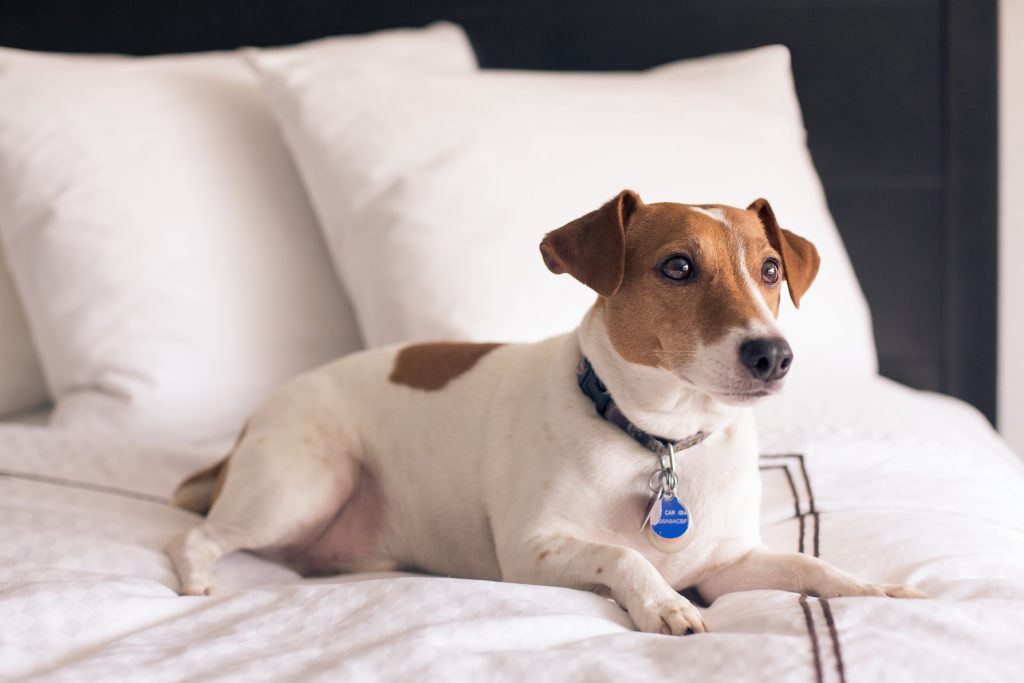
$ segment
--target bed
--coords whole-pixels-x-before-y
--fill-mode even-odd
[[[307,579],[246,553],[230,556],[216,569],[223,593],[213,598],[181,597],[162,544],[196,520],[192,514],[166,504],[176,480],[206,460],[199,453],[78,436],[32,425],[0,428],[0,516],[0,676],[38,680],[144,679],[151,680],[606,680],[663,677],[684,680],[877,681],[883,680],[1008,681],[1020,677],[1024,605],[1024,464],[998,439],[979,412],[949,398],[916,392],[879,378],[860,386],[820,388],[811,402],[791,397],[761,409],[764,538],[775,549],[810,553],[872,580],[914,583],[934,598],[924,601],[853,598],[822,600],[772,590],[727,595],[702,611],[713,635],[683,639],[636,633],[622,609],[598,595],[565,589],[399,574]],[[139,459],[139,449],[160,457]]]
[[[183,3],[159,11],[133,3],[77,3],[45,0],[0,9],[0,46],[35,50],[143,54],[276,45],[339,34],[449,20],[464,26],[482,67],[587,70],[642,69],[678,59],[781,42],[788,45],[811,153],[874,323],[870,372],[811,373],[757,409],[763,486],[762,533],[771,548],[810,554],[870,580],[916,585],[930,600],[823,599],[776,591],[736,592],[701,608],[711,634],[677,639],[638,633],[619,606],[595,594],[574,590],[401,573],[308,578],[244,552],[227,557],[217,567],[218,595],[182,598],[163,546],[198,518],[168,503],[177,482],[222,454],[240,420],[236,412],[205,424],[220,395],[191,407],[154,403],[145,429],[76,429],[65,419],[109,373],[71,380],[50,324],[69,315],[56,287],[10,257],[27,242],[0,231],[22,297],[51,298],[52,320],[36,309],[25,322],[40,345],[49,392],[60,394],[57,420],[36,409],[0,422],[0,680],[607,680],[670,677],[675,680],[883,681],[1010,681],[1024,673],[1024,464],[990,426],[995,414],[995,159],[994,2],[749,2],[639,3],[627,11],[616,3],[389,3],[347,6],[318,3]],[[108,394],[153,389],[182,374],[173,363],[156,375],[134,372]],[[364,343],[385,342],[390,332],[368,315],[348,279]],[[331,346],[298,334],[308,359],[360,344],[332,327]],[[183,443],[176,427],[191,418],[210,438]],[[254,263],[287,250],[281,241],[255,251]],[[292,278],[305,261],[296,261],[273,277]],[[247,400],[265,386],[238,383]],[[114,348],[115,359],[128,365],[133,355]],[[294,199],[275,182],[276,201]],[[327,313],[314,309],[309,315],[322,326]],[[289,215],[308,221],[308,207]],[[0,105],[0,147],[6,120]]]

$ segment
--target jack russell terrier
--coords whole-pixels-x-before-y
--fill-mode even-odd
[[[805,554],[772,552],[759,534],[760,480],[752,403],[779,390],[794,356],[776,325],[783,279],[796,306],[818,273],[819,257],[811,242],[779,226],[768,202],[760,198],[744,210],[720,205],[644,204],[636,193],[626,190],[602,207],[548,234],[539,247],[546,265],[554,274],[568,273],[599,294],[577,330],[536,344],[422,343],[357,352],[288,382],[252,415],[227,460],[184,481],[174,496],[178,505],[207,515],[204,521],[168,544],[185,595],[211,594],[215,560],[244,548],[313,574],[411,568],[442,575],[593,589],[616,600],[641,631],[676,635],[707,630],[700,613],[679,591],[693,586],[708,603],[729,592],[772,588],[821,596],[924,597],[914,587],[866,582]]]

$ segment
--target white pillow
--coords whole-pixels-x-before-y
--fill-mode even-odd
[[[265,110],[255,78],[237,53],[139,58],[66,57],[2,51],[0,63],[0,233],[38,345],[48,381],[57,401],[53,423],[74,428],[119,429],[137,436],[184,442],[207,441],[237,429],[245,414],[277,384],[292,375],[361,346],[349,305],[335,276],[301,182],[272,118]],[[280,51],[341,64],[371,63],[468,70],[476,68],[472,50],[459,27],[448,25],[329,39]]]
[[[0,250],[0,417],[23,411],[46,403],[48,397],[36,350],[30,335],[21,304]]]
[[[39,359],[28,325],[22,304],[5,259],[2,248],[0,248],[0,418],[6,418],[47,404],[49,396]],[[0,48],[0,61],[35,58],[37,53]],[[5,219],[0,214],[0,224]]]
[[[444,338],[533,340],[572,329],[595,298],[592,292],[570,278],[552,276],[543,265],[537,246],[543,234],[599,206],[624,188],[636,189],[646,202],[722,203],[743,207],[760,196],[768,197],[783,225],[814,241],[822,255],[822,271],[796,314],[786,309],[784,320],[804,371],[874,373],[876,360],[868,308],[831,217],[809,154],[786,47],[773,46],[745,52],[681,62],[640,74],[571,74],[485,71],[472,74],[415,74],[394,70],[351,70],[339,65],[312,73],[298,61],[285,65],[255,55],[251,58],[311,193],[337,269],[351,295],[366,343],[373,345],[407,339]]]

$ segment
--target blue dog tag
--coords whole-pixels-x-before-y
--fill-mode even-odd
[[[645,530],[648,539],[657,549],[668,552],[675,552],[682,548],[682,541],[690,526],[690,515],[686,506],[673,494],[666,497],[658,495],[652,503],[652,507],[648,515],[649,521]]]

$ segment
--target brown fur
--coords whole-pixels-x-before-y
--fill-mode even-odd
[[[621,284],[624,274],[625,228],[632,215],[642,202],[636,193],[626,190],[600,208],[546,235],[539,247],[548,269],[557,274],[568,273],[606,298],[612,296]]]
[[[697,208],[716,209],[724,213],[728,226],[683,204],[669,203],[644,204],[635,193],[627,190],[603,207],[547,235],[541,247],[547,266],[555,273],[567,272],[599,292],[610,339],[618,352],[631,362],[675,370],[691,361],[700,344],[711,344],[758,313],[758,303],[753,299],[742,268],[746,269],[771,312],[778,316],[781,280],[789,278],[792,299],[797,303],[817,274],[818,254],[810,242],[778,227],[765,199],[756,201],[748,211],[719,205],[703,205]],[[669,281],[660,274],[661,263],[676,253],[692,258],[696,273],[692,281],[683,283]],[[777,284],[764,284],[760,269],[767,258],[778,259],[781,273]],[[736,254],[742,249],[747,261],[737,265]],[[621,265],[608,265],[621,249]]]
[[[437,342],[416,344],[405,347],[398,352],[389,381],[416,389],[431,391],[436,391],[441,389],[454,379],[468,371],[485,355],[502,344],[491,343]]]
[[[799,301],[815,278],[820,266],[820,256],[812,243],[796,234],[780,227],[772,209],[766,200],[762,198],[754,201],[747,210],[757,214],[768,236],[769,241],[781,254],[784,272],[791,298],[795,306],[799,308]]]

